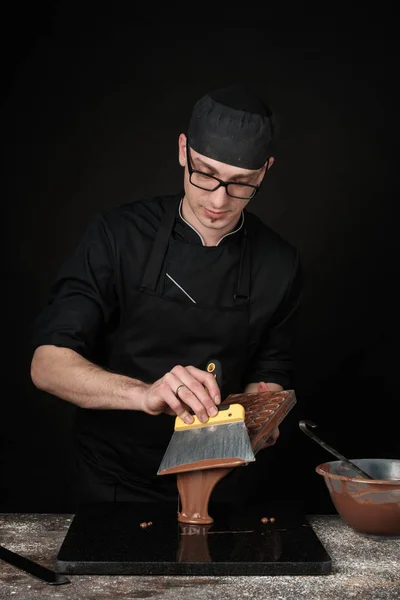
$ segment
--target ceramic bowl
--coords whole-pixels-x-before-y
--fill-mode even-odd
[[[354,530],[365,535],[400,537],[400,459],[366,458],[350,460],[375,479],[370,480],[361,477],[345,463],[339,460],[322,463],[316,467],[316,472],[323,477],[333,503],[341,519]]]

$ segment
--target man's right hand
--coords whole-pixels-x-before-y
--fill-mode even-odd
[[[215,416],[219,410],[215,406],[221,403],[221,394],[214,375],[205,371],[192,366],[183,367],[178,365],[153,384],[148,386],[144,393],[142,401],[142,410],[147,413],[153,415],[164,413],[178,416],[187,423],[193,423],[193,416],[187,411],[192,410],[201,422],[207,422],[210,416]]]

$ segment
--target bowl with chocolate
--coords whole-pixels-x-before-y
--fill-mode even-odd
[[[372,458],[365,458],[361,459],[351,459],[353,463],[371,477],[369,478],[363,477],[342,460],[326,462],[318,465],[315,470],[318,474],[322,476],[328,489],[333,504],[342,520],[355,531],[368,536],[381,537],[400,537],[400,459]]]

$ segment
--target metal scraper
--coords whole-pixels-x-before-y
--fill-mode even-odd
[[[206,423],[202,423],[194,414],[194,423],[188,424],[176,416],[174,431],[158,470],[157,475],[167,474],[172,470],[176,473],[182,471],[190,470],[190,466],[201,461],[228,459],[246,463],[255,461],[255,459],[245,422],[245,410],[242,405],[236,403],[228,405],[220,405],[218,413],[215,417],[210,417]],[[206,370],[216,375],[217,382],[220,386],[222,370],[219,361],[213,360],[207,364]]]

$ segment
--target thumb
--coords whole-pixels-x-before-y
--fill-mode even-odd
[[[258,386],[258,390],[261,394],[261,392],[269,391],[269,389],[268,385],[264,382],[259,382]]]

